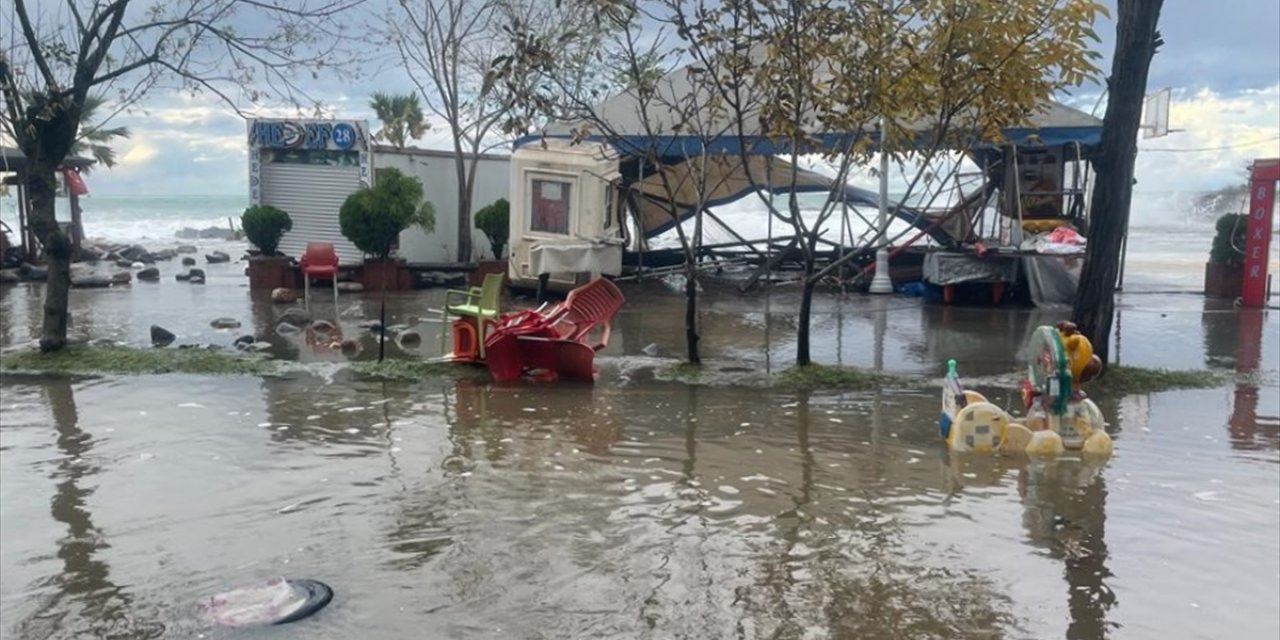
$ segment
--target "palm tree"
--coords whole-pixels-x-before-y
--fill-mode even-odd
[[[428,130],[418,98],[417,94],[389,95],[378,92],[373,94],[370,106],[382,124],[382,128],[374,137],[385,141],[402,150],[409,139],[418,139]]]
[[[114,167],[116,161],[115,151],[109,143],[116,138],[129,138],[132,133],[125,127],[106,127],[105,122],[96,124],[82,124],[69,155],[78,156],[90,154],[96,162],[108,168]],[[86,96],[81,111],[80,123],[94,123],[99,110],[105,102],[101,96]],[[87,166],[83,171],[88,172]]]

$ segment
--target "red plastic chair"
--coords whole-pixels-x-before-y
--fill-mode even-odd
[[[610,321],[625,300],[620,291],[611,281],[601,278],[573,290],[563,302],[544,313],[529,310],[503,316],[503,321],[486,339],[486,362],[495,381],[516,380],[524,371],[541,370],[552,372],[559,378],[589,381],[594,378],[593,354],[607,345],[610,335]],[[591,341],[590,334],[597,328],[601,329],[599,337]]]
[[[611,331],[610,321],[626,301],[621,292],[613,282],[604,278],[598,278],[573,290],[567,295],[565,300],[548,314],[548,319],[561,339],[585,344],[597,352],[607,346]],[[598,327],[602,329],[598,339],[592,342],[588,342],[588,334]]]
[[[309,242],[301,259],[300,264],[304,279],[304,301],[308,306],[310,301],[309,287],[311,278],[330,279],[332,283],[335,302],[338,295],[337,282],[339,263],[334,245],[330,243]]]

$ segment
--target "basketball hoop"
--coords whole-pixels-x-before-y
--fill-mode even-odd
[[[1144,110],[1142,123],[1140,127],[1144,139],[1157,138],[1168,135],[1173,130],[1169,129],[1169,120],[1171,89],[1167,87],[1146,95],[1144,103]]]

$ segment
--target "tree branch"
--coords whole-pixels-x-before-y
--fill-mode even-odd
[[[25,0],[15,0],[15,9],[26,41],[35,63],[49,88],[58,88],[58,82],[41,48],[42,41],[35,32],[27,12]]]

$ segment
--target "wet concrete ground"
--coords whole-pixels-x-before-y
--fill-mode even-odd
[[[1127,293],[1121,298],[1117,350],[1124,364],[1230,371],[1257,360],[1262,383],[1122,397],[1095,388],[1118,451],[1103,467],[1069,457],[1049,462],[950,455],[936,438],[937,394],[931,387],[812,393],[665,383],[654,379],[655,368],[683,351],[682,298],[656,282],[630,286],[596,385],[495,385],[435,379],[410,384],[357,381],[340,370],[341,354],[271,333],[279,306],[250,298],[238,265],[213,265],[204,288],[172,281],[73,294],[77,333],[143,345],[153,322],[176,332],[180,342],[228,344],[246,329],[272,338],[274,355],[311,364],[286,378],[159,376],[70,381],[5,378],[0,386],[0,634],[5,638],[403,638],[1270,638],[1280,633],[1280,417],[1280,322],[1275,314],[1241,312],[1186,294]],[[815,316],[814,360],[937,378],[950,357],[972,378],[1009,374],[1020,367],[1016,349],[1035,326],[1060,319],[1050,311],[941,307],[915,299],[823,296]],[[795,295],[710,290],[704,298],[703,345],[713,370],[779,370],[793,361]],[[198,597],[277,574],[322,579],[338,592],[333,606],[292,627],[232,633],[199,627],[191,606]],[[0,344],[28,342],[39,323],[39,289],[22,285],[0,290]],[[339,316],[345,334],[376,314],[376,294],[313,303],[318,317]],[[439,292],[394,295],[391,324],[429,318]],[[436,356],[435,324],[422,320],[422,347],[390,350],[398,357]],[[223,315],[242,320],[244,330],[216,331],[207,322]],[[1010,388],[982,388],[999,404],[1014,405]],[[1260,339],[1258,352],[1238,351],[1241,336]]]

